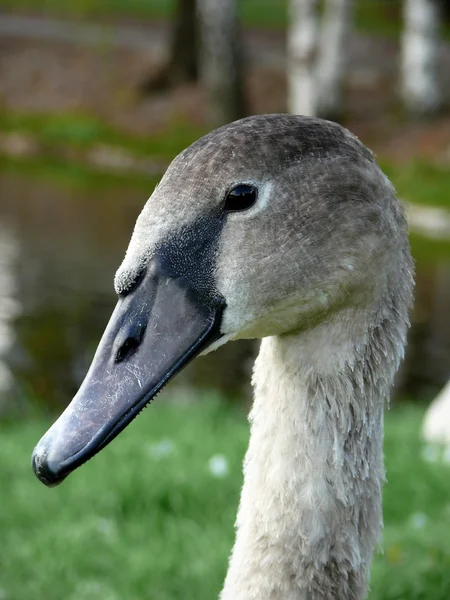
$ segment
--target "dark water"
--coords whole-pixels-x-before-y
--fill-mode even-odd
[[[123,258],[136,218],[152,189],[152,185],[135,187],[114,181],[107,184],[89,184],[83,179],[36,175],[10,169],[0,170],[0,414],[26,411],[39,404],[53,410],[68,403],[82,380],[115,302],[112,284],[114,272]],[[429,251],[422,241],[419,246],[424,257],[419,259],[417,300],[407,358],[399,380],[399,389],[416,396],[434,392],[450,376],[450,252]],[[181,380],[182,385],[195,392],[200,387],[216,387],[228,394],[248,397],[251,355],[255,348],[251,343],[234,343],[188,367]]]

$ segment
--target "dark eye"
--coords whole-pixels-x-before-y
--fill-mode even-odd
[[[257,190],[254,186],[245,184],[238,185],[228,192],[225,201],[225,210],[230,211],[236,211],[245,210],[251,207],[256,202],[257,196]]]

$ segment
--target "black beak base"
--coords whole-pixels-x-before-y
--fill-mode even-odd
[[[167,276],[155,261],[147,269],[137,287],[119,300],[101,340],[89,371],[81,387],[69,406],[40,441],[34,450],[32,461],[35,474],[45,485],[54,486],[107,445],[126,427],[169,380],[202,351],[221,337],[220,330],[221,317],[225,304],[222,298],[212,293],[198,292],[186,278]]]

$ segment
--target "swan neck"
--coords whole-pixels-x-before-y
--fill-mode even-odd
[[[319,331],[300,336],[271,337],[263,339],[253,374],[254,402],[250,415],[251,437],[244,464],[244,482],[236,525],[236,539],[221,600],[268,600],[275,597],[284,600],[361,600],[366,597],[373,549],[379,540],[382,519],[381,490],[384,477],[382,445],[383,406],[402,352],[402,335],[392,336],[382,326],[371,330],[357,343],[350,343],[341,336]]]

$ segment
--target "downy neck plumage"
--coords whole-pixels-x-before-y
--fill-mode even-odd
[[[254,402],[250,415],[251,437],[244,464],[244,482],[236,525],[237,533],[221,600],[256,600],[261,598],[291,600],[361,600],[366,597],[373,551],[380,539],[382,516],[383,450],[383,410],[395,372],[402,357],[408,321],[404,302],[398,302],[394,295],[380,304],[384,309],[373,310],[371,319],[366,314],[358,316],[353,308],[336,315],[333,322],[324,323],[309,332],[263,339],[253,374]]]

